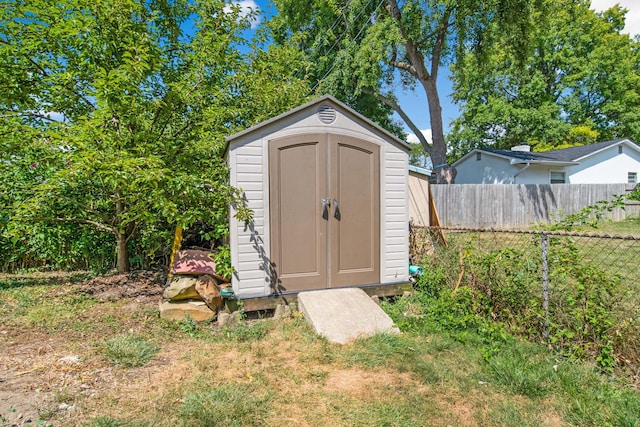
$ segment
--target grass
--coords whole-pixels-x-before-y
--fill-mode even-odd
[[[104,351],[106,356],[112,364],[127,368],[130,368],[142,366],[151,360],[159,350],[159,346],[153,342],[140,336],[132,335],[116,335],[108,340],[105,344]]]
[[[272,404],[268,390],[245,384],[224,384],[219,386],[207,387],[202,390],[194,390],[186,394],[179,409],[181,418],[184,426],[233,426],[242,427],[250,425],[255,426],[265,425]]]
[[[589,227],[584,227],[581,231],[593,232],[607,234],[625,235],[640,236],[640,217],[632,217],[624,220],[615,222],[611,221],[603,221],[599,223],[596,229]]]
[[[19,378],[23,385],[51,399],[39,408],[51,425],[88,426],[227,426],[333,425],[337,426],[558,425],[638,425],[640,421],[640,393],[602,374],[591,365],[564,359],[546,348],[515,339],[491,341],[473,331],[443,332],[426,324],[414,323],[400,335],[379,335],[342,346],[330,343],[313,332],[298,312],[282,321],[263,319],[221,329],[210,323],[167,323],[158,318],[155,302],[132,306],[132,300],[108,302],[78,296],[68,284],[32,284],[28,286],[9,286],[0,290],[0,314],[6,334],[0,336],[0,346],[7,351],[0,358],[0,368],[7,378]],[[406,299],[387,306],[401,314],[411,306]],[[56,408],[61,401],[74,403],[73,416]],[[73,353],[81,362],[67,365],[59,358]],[[18,388],[14,391],[16,401],[30,397]],[[82,330],[67,327],[74,324],[84,325]],[[0,421],[12,415],[0,412]]]

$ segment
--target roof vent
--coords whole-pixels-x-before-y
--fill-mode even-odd
[[[530,145],[523,144],[521,145],[517,145],[512,147],[511,150],[512,151],[526,152],[530,152],[531,150],[531,149]]]
[[[336,110],[332,107],[327,105],[322,105],[324,106],[320,106],[318,112],[318,116],[321,122],[325,124],[330,124],[334,122],[337,116],[337,114]]]

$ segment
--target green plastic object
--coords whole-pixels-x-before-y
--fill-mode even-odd
[[[220,290],[220,295],[225,298],[230,298],[234,296],[233,288],[231,287],[225,287]]]
[[[421,276],[424,274],[424,268],[420,266],[410,265],[409,267],[409,271],[412,276],[420,277]]]

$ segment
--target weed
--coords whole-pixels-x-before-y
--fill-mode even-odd
[[[105,354],[111,363],[127,368],[142,366],[152,359],[159,350],[158,345],[139,336],[131,335],[119,335],[107,340],[105,348]]]
[[[200,330],[200,326],[189,316],[185,313],[185,319],[180,322],[180,329],[189,336],[193,338],[199,335]]]
[[[39,418],[43,421],[47,421],[53,419],[56,415],[58,410],[56,405],[56,407],[46,407],[39,409],[38,414]]]
[[[54,401],[57,403],[69,403],[74,401],[75,400],[75,396],[69,391],[65,389],[60,389],[62,390],[56,391],[54,393]]]
[[[330,374],[326,371],[322,370],[314,370],[307,373],[308,377],[315,382],[319,383],[324,384]]]
[[[101,416],[103,417],[98,417],[93,419],[91,423],[91,427],[123,427],[127,425],[127,423],[121,420],[116,419],[109,417]]]
[[[264,425],[270,408],[270,397],[265,393],[261,393],[248,385],[238,384],[225,384],[203,391],[190,392],[184,398],[184,402],[180,409],[180,415],[185,425],[202,427],[223,425],[228,426],[245,426],[249,425],[256,426]]]
[[[267,334],[269,329],[266,321],[258,321],[256,322],[242,322],[236,325],[226,326],[222,328],[217,334],[229,340],[231,340],[238,342],[249,342],[258,341],[264,338]]]

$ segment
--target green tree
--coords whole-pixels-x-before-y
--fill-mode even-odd
[[[481,68],[477,66],[477,57],[469,49],[468,54],[459,56],[452,68],[454,81],[454,98],[461,106],[461,117],[454,122],[451,138],[455,146],[451,157],[458,157],[473,148],[489,146],[496,148],[507,148],[525,142],[539,150],[592,143],[597,138],[640,137],[639,115],[640,111],[640,44],[619,31],[624,27],[625,10],[617,6],[600,14],[589,9],[590,2],[586,0],[545,0],[543,7],[530,17],[536,24],[532,31],[529,52],[522,68],[510,50],[504,48],[511,41],[509,33],[495,41],[495,46],[485,57]]]
[[[279,13],[272,21],[276,42],[295,36],[300,46],[308,55],[313,66],[308,75],[313,89],[330,92],[349,103],[364,114],[374,105],[395,111],[416,135],[436,166],[446,163],[447,145],[445,141],[440,97],[436,84],[440,68],[455,60],[459,52],[471,45],[480,56],[498,30],[512,35],[509,46],[515,51],[521,51],[526,45],[529,22],[529,10],[534,2],[523,0],[478,0],[462,1],[440,0],[398,2],[394,0],[356,0],[340,1],[316,0],[301,3],[294,0],[273,0]],[[427,100],[424,111],[429,117],[434,143],[429,144],[411,118],[405,112],[393,93],[399,85],[412,90],[417,85],[424,90]],[[438,182],[442,181],[446,174],[438,168]],[[366,105],[349,102],[349,98],[366,102]]]
[[[89,4],[82,0],[13,0],[4,3],[0,13],[0,136],[2,175],[17,177],[2,193],[3,211],[9,233],[16,237],[33,233],[35,224],[86,226],[112,236],[116,250],[118,271],[125,272],[130,268],[129,250],[135,237],[147,242],[147,251],[156,248],[161,230],[171,223],[188,227],[197,222],[210,225],[209,239],[221,239],[227,232],[228,203],[235,202],[240,206],[239,215],[246,220],[251,213],[243,207],[238,190],[227,185],[227,170],[222,157],[225,135],[251,124],[259,111],[263,115],[275,114],[303,100],[296,78],[286,70],[269,68],[272,56],[294,64],[297,59],[284,48],[252,53],[249,59],[241,52],[252,52],[240,35],[249,28],[251,16],[242,16],[240,8],[222,0],[98,0]],[[274,106],[250,77],[255,74],[257,83],[268,81],[277,72],[280,86],[287,95]]]

